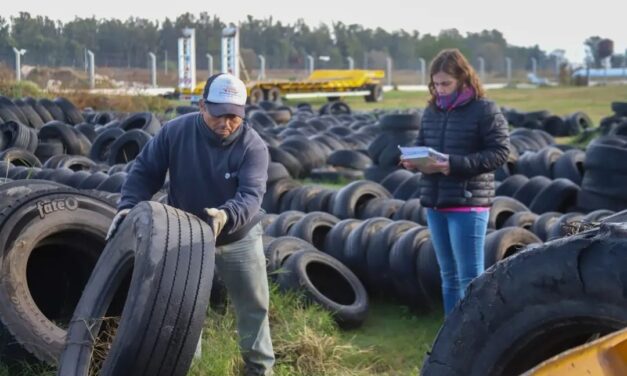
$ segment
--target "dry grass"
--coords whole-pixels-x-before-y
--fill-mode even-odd
[[[91,94],[76,91],[72,92],[58,93],[70,100],[79,109],[90,107],[95,110],[100,111],[135,112],[141,111],[160,112],[164,112],[170,105],[169,101],[161,97],[141,96],[111,96],[96,94]]]
[[[100,374],[101,368],[108,354],[118,329],[120,319],[119,315],[114,317],[106,317],[102,319],[99,335],[94,344],[92,359],[90,366],[89,375],[92,376],[97,376]]]

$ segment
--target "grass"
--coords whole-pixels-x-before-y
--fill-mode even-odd
[[[586,112],[596,124],[604,117],[612,113],[610,106],[611,101],[624,101],[627,96],[627,85],[614,85],[612,86],[580,87],[552,87],[533,89],[496,89],[488,91],[487,96],[500,105],[514,108],[523,111],[546,110],[557,115],[566,115],[578,111]],[[384,101],[379,103],[367,103],[360,97],[350,97],[344,99],[353,108],[358,110],[391,109],[424,108],[429,95],[425,92],[396,92],[386,92]],[[325,99],[306,100],[316,107],[326,103]],[[287,101],[292,106],[300,101]]]

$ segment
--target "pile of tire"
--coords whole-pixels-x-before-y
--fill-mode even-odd
[[[553,136],[571,136],[579,134],[583,131],[593,126],[592,122],[588,115],[582,112],[577,112],[564,116],[552,115],[549,111],[520,112],[514,109],[503,108],[503,112],[507,119],[510,125],[517,128],[534,129],[544,130]]]
[[[399,169],[399,162],[400,152],[397,146],[409,146],[415,144],[420,126],[421,113],[417,111],[408,113],[391,113],[383,115],[379,121],[380,134],[368,145],[368,153],[374,164],[365,171],[365,177],[370,180],[377,182],[381,182],[387,175]]]
[[[623,212],[597,227],[574,236],[533,248],[497,264],[472,282],[467,290],[467,294],[447,317],[421,370],[421,375],[512,375],[525,374],[539,363],[565,351],[624,328],[627,324],[627,297],[624,293],[627,283],[622,277],[627,267],[627,240],[624,229],[627,213]]]
[[[14,179],[42,179],[56,181],[79,189],[95,189],[111,192],[119,192],[134,159],[144,146],[161,127],[161,122],[151,113],[136,113],[116,119],[114,113],[87,111],[82,113],[70,102],[62,97],[54,100],[25,98],[13,101],[0,96],[0,161],[7,163],[0,166],[3,177]]]
[[[614,102],[610,104],[613,114],[602,119],[599,125],[599,127],[603,135],[610,135],[627,136],[627,102]]]
[[[272,109],[275,104],[271,103],[264,107],[258,106],[247,106],[248,120],[268,145],[271,161],[283,164],[292,178],[309,177],[316,180],[337,181],[350,181],[363,178],[363,170],[373,164],[365,150],[378,131],[375,117],[369,114],[354,114],[344,102],[332,102],[322,107],[320,114],[316,114],[309,104],[298,104],[294,111],[288,107],[290,116],[283,117],[284,125],[276,121],[276,113],[279,109]]]

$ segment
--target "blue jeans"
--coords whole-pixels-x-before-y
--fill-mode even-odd
[[[247,236],[236,242],[216,248],[216,268],[225,285],[234,307],[239,337],[239,344],[245,364],[245,375],[271,375],[275,358],[271,341],[268,317],[269,303],[269,290],[266,269],[266,264],[261,237],[263,233],[261,223],[252,228]]]
[[[484,249],[485,237],[489,215],[489,211],[477,212],[445,212],[427,208],[427,221],[440,270],[445,314],[449,313],[463,296],[469,282],[484,271]]]

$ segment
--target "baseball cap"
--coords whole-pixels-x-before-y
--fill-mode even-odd
[[[205,85],[203,93],[203,100],[205,101],[208,112],[214,117],[218,117],[230,114],[245,118],[245,105],[247,97],[246,85],[238,78],[233,75],[226,73],[221,73],[209,77]]]

